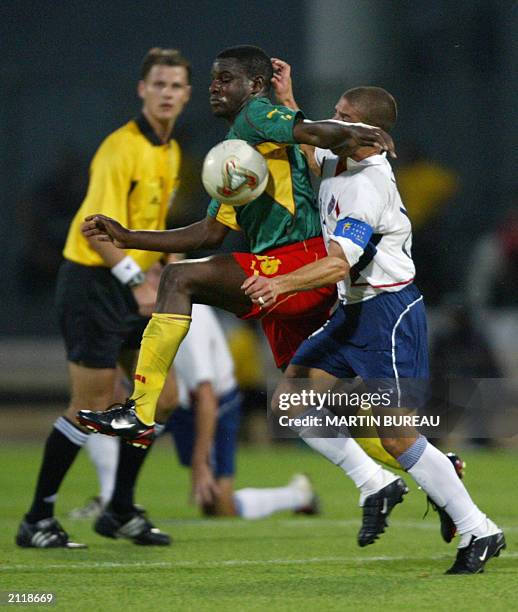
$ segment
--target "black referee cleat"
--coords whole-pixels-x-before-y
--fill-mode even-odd
[[[79,410],[77,417],[77,421],[92,432],[121,437],[132,445],[137,447],[146,448],[151,445],[154,439],[154,426],[150,426],[141,422],[137,416],[135,410],[135,402],[131,399],[127,399],[124,404],[118,403],[114,404],[105,411],[97,412],[86,410]]]
[[[440,522],[440,530],[441,536],[446,543],[450,543],[456,535],[456,526],[445,510],[437,505],[428,495],[427,500],[430,505],[431,505],[432,509],[438,513]],[[464,475],[465,463],[457,454],[450,452],[445,454],[453,465],[460,480],[462,480]]]
[[[94,530],[100,535],[111,538],[128,538],[136,544],[152,546],[166,546],[171,544],[171,539],[169,535],[161,531],[152,524],[147,518],[145,512],[142,508],[135,508],[134,511],[128,514],[120,515],[109,508],[94,522]]]
[[[371,544],[383,533],[388,525],[387,519],[395,505],[403,501],[403,497],[409,490],[402,478],[398,478],[384,487],[377,492],[367,497],[363,504],[363,512],[362,525],[358,535],[358,544],[361,547]]]
[[[23,520],[20,525],[16,538],[16,544],[21,547],[28,548],[56,548],[79,549],[88,548],[85,544],[78,543],[70,541],[68,535],[56,519],[51,517],[40,520],[33,524]]]
[[[496,527],[497,531],[491,535],[478,537],[472,536],[468,545],[458,549],[456,559],[452,567],[448,569],[445,573],[450,575],[461,574],[475,574],[483,572],[485,564],[493,557],[498,557],[501,551],[506,548],[504,533]]]

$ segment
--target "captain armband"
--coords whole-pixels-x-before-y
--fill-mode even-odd
[[[339,244],[343,251],[350,266],[354,266],[359,260],[368,244],[373,232],[372,227],[366,223],[350,217],[338,221],[335,228],[334,234],[329,238]]]
[[[347,238],[363,249],[365,249],[373,233],[373,229],[369,224],[351,217],[347,217],[338,221],[335,228],[334,236],[341,238]]]

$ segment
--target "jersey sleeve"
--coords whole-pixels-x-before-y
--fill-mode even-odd
[[[302,111],[294,111],[286,107],[267,103],[258,102],[249,105],[239,117],[239,119],[234,126],[235,131],[241,139],[245,140],[251,144],[257,144],[261,142],[272,142],[288,144],[298,144],[293,135],[293,129],[295,124],[305,117]]]
[[[349,178],[347,185],[340,192],[338,201],[339,213],[336,226],[333,235],[329,238],[339,244],[343,251],[350,266],[354,266],[358,261],[366,248],[375,229],[379,225],[384,204],[380,193],[373,185],[369,178],[361,173],[357,174]]]
[[[206,308],[193,308],[193,315],[191,325],[189,331],[182,344],[175,360],[175,365],[179,377],[183,380],[187,387],[188,391],[195,391],[199,384],[206,382],[216,384],[217,373],[214,365],[214,361],[211,357],[211,344],[212,340],[211,327],[212,322],[205,309]]]
[[[321,149],[323,148],[316,147],[314,151],[314,158],[317,165],[318,165],[321,169],[324,162],[326,152],[329,152],[325,149]]]
[[[96,152],[91,164],[88,191],[82,207],[85,216],[96,213],[101,213],[114,218],[124,225],[128,223],[127,195],[131,187],[132,165],[131,145],[119,137],[110,136],[104,141]]]
[[[228,204],[222,203],[212,198],[208,207],[207,214],[215,218],[219,222],[232,229],[238,231],[241,229],[237,222],[235,210],[233,206]]]

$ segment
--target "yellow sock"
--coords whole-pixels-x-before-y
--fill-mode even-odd
[[[363,426],[349,428],[352,436],[354,437],[356,441],[369,456],[374,459],[385,464],[388,467],[399,469],[403,469],[397,460],[385,450],[378,435],[378,433],[375,427]],[[371,409],[362,412],[362,414],[372,416],[373,414]]]
[[[135,376],[134,392],[132,397],[136,402],[136,412],[139,419],[147,425],[153,425],[157,401],[164,384],[173,361],[179,347],[190,327],[191,317],[187,315],[154,313],[143,334]]]
[[[372,438],[355,438],[357,442],[370,457],[383,463],[389,467],[402,470],[403,469],[397,460],[385,450],[379,438],[374,437]]]

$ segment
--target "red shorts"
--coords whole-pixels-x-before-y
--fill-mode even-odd
[[[336,285],[300,292],[281,297],[274,305],[267,309],[262,309],[256,304],[252,304],[249,312],[241,318],[246,319],[260,319],[272,351],[277,367],[283,367],[287,365],[304,339],[325,323],[336,300]],[[285,274],[328,255],[322,237],[316,237],[311,239],[267,251],[259,256],[249,253],[231,253],[247,276],[258,275],[269,277]]]

